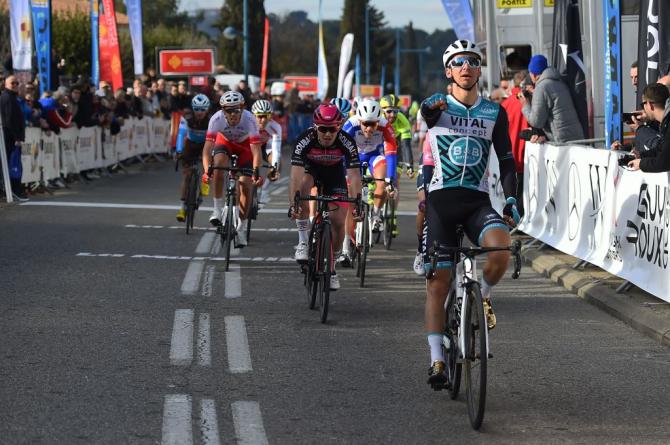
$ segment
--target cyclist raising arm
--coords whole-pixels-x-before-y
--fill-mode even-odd
[[[508,120],[504,109],[497,104],[481,98],[476,88],[481,72],[482,53],[475,44],[466,40],[457,40],[446,49],[443,56],[446,77],[454,80],[452,95],[434,94],[422,103],[421,112],[430,130],[428,136],[435,165],[427,193],[427,242],[429,247],[434,241],[451,246],[456,246],[456,226],[461,223],[471,241],[483,247],[508,247],[511,241],[507,225],[514,226],[518,221],[515,196],[516,184],[515,169],[508,132]],[[449,267],[454,259],[452,254],[439,257],[434,278],[427,281],[427,297],[425,311],[425,322],[431,358],[428,384],[442,384],[446,381],[444,357],[441,344],[445,319],[444,306],[450,283]],[[481,289],[490,330],[495,326],[495,316],[490,302],[491,289],[502,277],[508,267],[509,252],[490,252],[484,269]],[[502,218],[491,206],[487,183],[489,153],[494,147],[499,161],[503,189],[507,199]],[[432,266],[427,263],[426,270]]]
[[[194,163],[199,161],[205,141],[210,115],[209,111],[210,105],[210,100],[204,94],[198,94],[191,100],[191,110],[188,110],[181,119],[178,132],[176,149],[177,155],[182,162],[182,179],[180,188],[181,200],[181,205],[176,217],[177,221],[182,222],[186,219],[186,206],[185,202],[187,193],[187,178]]]
[[[340,130],[341,116],[337,106],[323,104],[314,111],[314,126],[302,133],[298,139],[292,155],[289,199],[292,200],[297,190],[302,195],[308,195],[317,180],[321,183],[323,195],[355,198],[357,193],[361,190],[360,163],[355,141],[347,134]],[[307,244],[309,237],[308,205],[303,201],[299,209],[294,208],[294,201],[289,201],[291,219],[296,219],[299,241],[295,255],[296,261],[301,262],[308,260]],[[341,203],[340,206],[331,206],[332,236],[334,250],[343,244],[346,212]],[[333,291],[340,288],[339,277],[333,272],[330,286]],[[347,188],[347,176],[350,180],[351,188]],[[334,252],[334,257],[338,258],[339,252]]]
[[[230,155],[234,154],[238,155],[238,165],[242,170],[239,175],[238,193],[240,198],[239,203],[240,222],[237,228],[238,244],[243,247],[247,244],[246,233],[247,216],[251,202],[252,182],[256,185],[261,185],[259,171],[262,160],[258,127],[253,114],[247,110],[243,109],[244,98],[239,92],[227,91],[220,99],[221,110],[214,114],[210,120],[203,152],[203,165],[206,176],[211,160],[217,168],[226,166]],[[223,188],[224,176],[222,170],[214,170],[212,177],[214,193],[214,210],[209,219],[210,223],[215,226],[220,225],[224,218],[223,199]]]

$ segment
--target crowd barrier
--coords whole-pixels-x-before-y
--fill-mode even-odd
[[[58,178],[62,175],[77,174],[83,171],[108,167],[136,156],[168,152],[170,145],[170,121],[156,118],[130,119],[125,120],[118,134],[111,136],[108,131],[98,127],[91,127],[62,129],[59,135],[44,132],[38,128],[27,128],[25,140],[21,148],[22,182],[26,184],[47,181]]]
[[[670,275],[668,271],[668,233],[670,222],[670,178],[667,172],[653,174],[628,170],[618,166],[616,152],[577,146],[554,146],[550,144],[539,145],[526,143],[525,155],[524,190],[525,215],[520,225],[520,230],[563,252],[589,262],[636,285],[659,298],[670,302]]]

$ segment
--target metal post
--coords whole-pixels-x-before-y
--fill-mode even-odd
[[[7,156],[7,152],[5,144],[4,134],[4,130],[2,126],[2,118],[0,114],[0,162],[3,176],[4,180],[4,184],[6,196],[6,200],[9,204],[13,202],[13,193],[10,180],[9,173],[9,161]]]
[[[385,88],[386,74],[385,65],[382,65],[381,72],[381,81],[380,79],[381,92],[380,96],[384,96],[385,92]]]
[[[394,86],[396,96],[400,95],[400,29],[396,29],[396,36],[395,67]]]
[[[366,84],[370,84],[370,44],[369,39],[370,41],[369,16],[369,7],[366,3],[365,10],[365,68]]]
[[[248,0],[243,0],[243,54],[244,76],[245,81],[248,85],[248,77],[249,73],[248,58]]]

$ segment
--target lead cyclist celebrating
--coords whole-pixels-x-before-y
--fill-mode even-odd
[[[462,224],[471,241],[483,247],[507,247],[511,241],[508,228],[519,222],[515,199],[516,181],[515,169],[508,131],[508,120],[505,110],[497,104],[481,98],[476,88],[481,74],[482,52],[473,42],[458,39],[446,49],[443,56],[446,77],[453,80],[453,90],[451,95],[435,94],[422,102],[421,113],[428,126],[431,150],[435,164],[428,190],[427,223],[427,241],[429,247],[434,241],[451,246],[456,246],[456,225]],[[446,383],[445,360],[441,345],[445,320],[444,307],[450,284],[449,268],[454,260],[453,255],[440,255],[433,280],[427,280],[427,297],[425,311],[425,322],[431,358],[428,383],[433,385]],[[502,277],[508,267],[509,253],[505,251],[489,252],[484,268],[481,288],[489,329],[495,328],[495,317],[491,304],[491,289]],[[488,158],[493,147],[499,160],[502,186],[507,200],[502,218],[492,207],[488,191]],[[426,270],[432,266],[426,260]]]

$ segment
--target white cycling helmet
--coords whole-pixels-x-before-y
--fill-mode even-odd
[[[477,55],[481,59],[483,58],[483,54],[479,48],[476,44],[468,40],[457,40],[447,47],[442,56],[443,66],[446,68],[450,60],[455,56],[459,54],[467,53],[471,53]]]
[[[356,115],[361,122],[372,122],[379,121],[381,117],[381,109],[380,105],[376,100],[370,99],[364,99],[359,102],[356,111]]]
[[[222,96],[220,100],[220,106],[225,108],[229,107],[242,106],[245,102],[244,96],[240,93],[236,91],[226,91]]]
[[[198,94],[192,99],[191,104],[193,111],[207,111],[210,106],[210,100],[206,95],[202,94]]]
[[[251,110],[253,114],[272,114],[273,110],[272,104],[268,100],[260,99],[254,102],[252,106]]]

